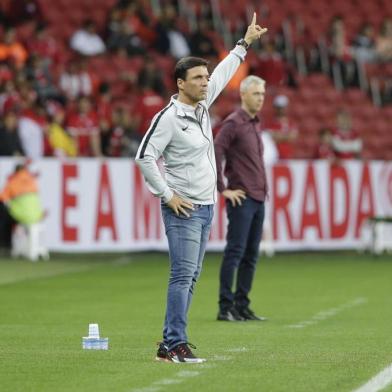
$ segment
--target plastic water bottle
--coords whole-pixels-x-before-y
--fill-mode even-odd
[[[98,324],[94,323],[90,323],[92,324],[89,324],[89,332],[88,337],[83,337],[82,340],[82,347],[83,349],[92,350],[108,350],[108,338],[100,338],[99,332],[99,328]]]

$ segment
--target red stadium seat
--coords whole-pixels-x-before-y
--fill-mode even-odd
[[[352,89],[348,89],[344,92],[344,96],[347,101],[351,104],[358,104],[368,102],[370,102],[367,96],[363,91],[358,88],[350,88]]]
[[[330,104],[339,105],[343,103],[344,99],[342,92],[341,92],[337,90],[333,87],[332,86],[329,88],[327,88],[323,90],[324,99]]]
[[[321,122],[328,123],[330,122],[330,120],[335,118],[335,111],[333,107],[331,105],[321,102],[319,103],[314,105],[313,113]]]
[[[319,73],[314,73],[316,74],[312,74],[307,77],[307,85],[312,87],[315,88],[319,88],[332,87],[331,81],[325,74]]]

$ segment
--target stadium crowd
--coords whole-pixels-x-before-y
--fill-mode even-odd
[[[95,3],[89,0],[49,2],[45,0],[13,0],[2,2],[0,20],[0,156],[22,155],[32,158],[47,156],[69,157],[134,156],[153,114],[162,108],[175,87],[170,73],[177,59],[191,54],[209,59],[212,67],[226,54],[227,39],[236,39],[242,35],[247,24],[246,7],[241,3],[241,12],[236,12],[235,0],[232,7],[220,0],[220,12],[214,10],[209,1],[194,3],[170,1],[153,2],[140,0],[101,0]],[[272,0],[260,12],[271,32],[249,54],[247,59],[211,112],[216,133],[222,120],[239,103],[238,88],[241,79],[251,73],[266,79],[267,97],[262,122],[277,144],[281,159],[302,158],[356,158],[391,159],[392,144],[390,131],[392,92],[392,13],[385,12],[376,22],[363,18],[354,26],[351,19],[346,19],[347,10],[331,15],[324,25],[324,30],[316,32],[305,16],[299,17],[302,8],[288,7],[291,14],[277,18]],[[221,31],[215,29],[217,13],[225,24]],[[184,3],[188,3],[189,10],[180,10]],[[378,133],[382,137],[377,142],[373,136]],[[252,1],[248,1],[249,8],[256,7]]]

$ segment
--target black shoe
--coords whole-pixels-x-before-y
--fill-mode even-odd
[[[167,356],[168,351],[167,348],[168,348],[163,342],[159,342],[157,343],[158,347],[158,348],[155,360],[156,359],[158,361],[168,361]]]
[[[218,313],[217,320],[222,321],[245,321],[246,319],[242,316],[239,313],[236,308],[233,307],[228,310],[224,311],[221,311]]]
[[[194,349],[196,349],[197,348],[193,345],[189,343],[181,343],[175,347],[167,353],[167,360],[176,363],[202,363],[206,361],[206,359],[198,358],[193,354],[189,346],[190,346]]]
[[[255,315],[255,313],[247,307],[245,308],[237,308],[237,310],[240,316],[241,316],[246,320],[262,321],[266,321],[267,319],[266,317],[260,316]]]

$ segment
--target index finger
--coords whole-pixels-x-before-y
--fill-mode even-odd
[[[251,25],[255,26],[256,22],[256,12],[254,12],[253,15],[252,22],[251,20]]]

